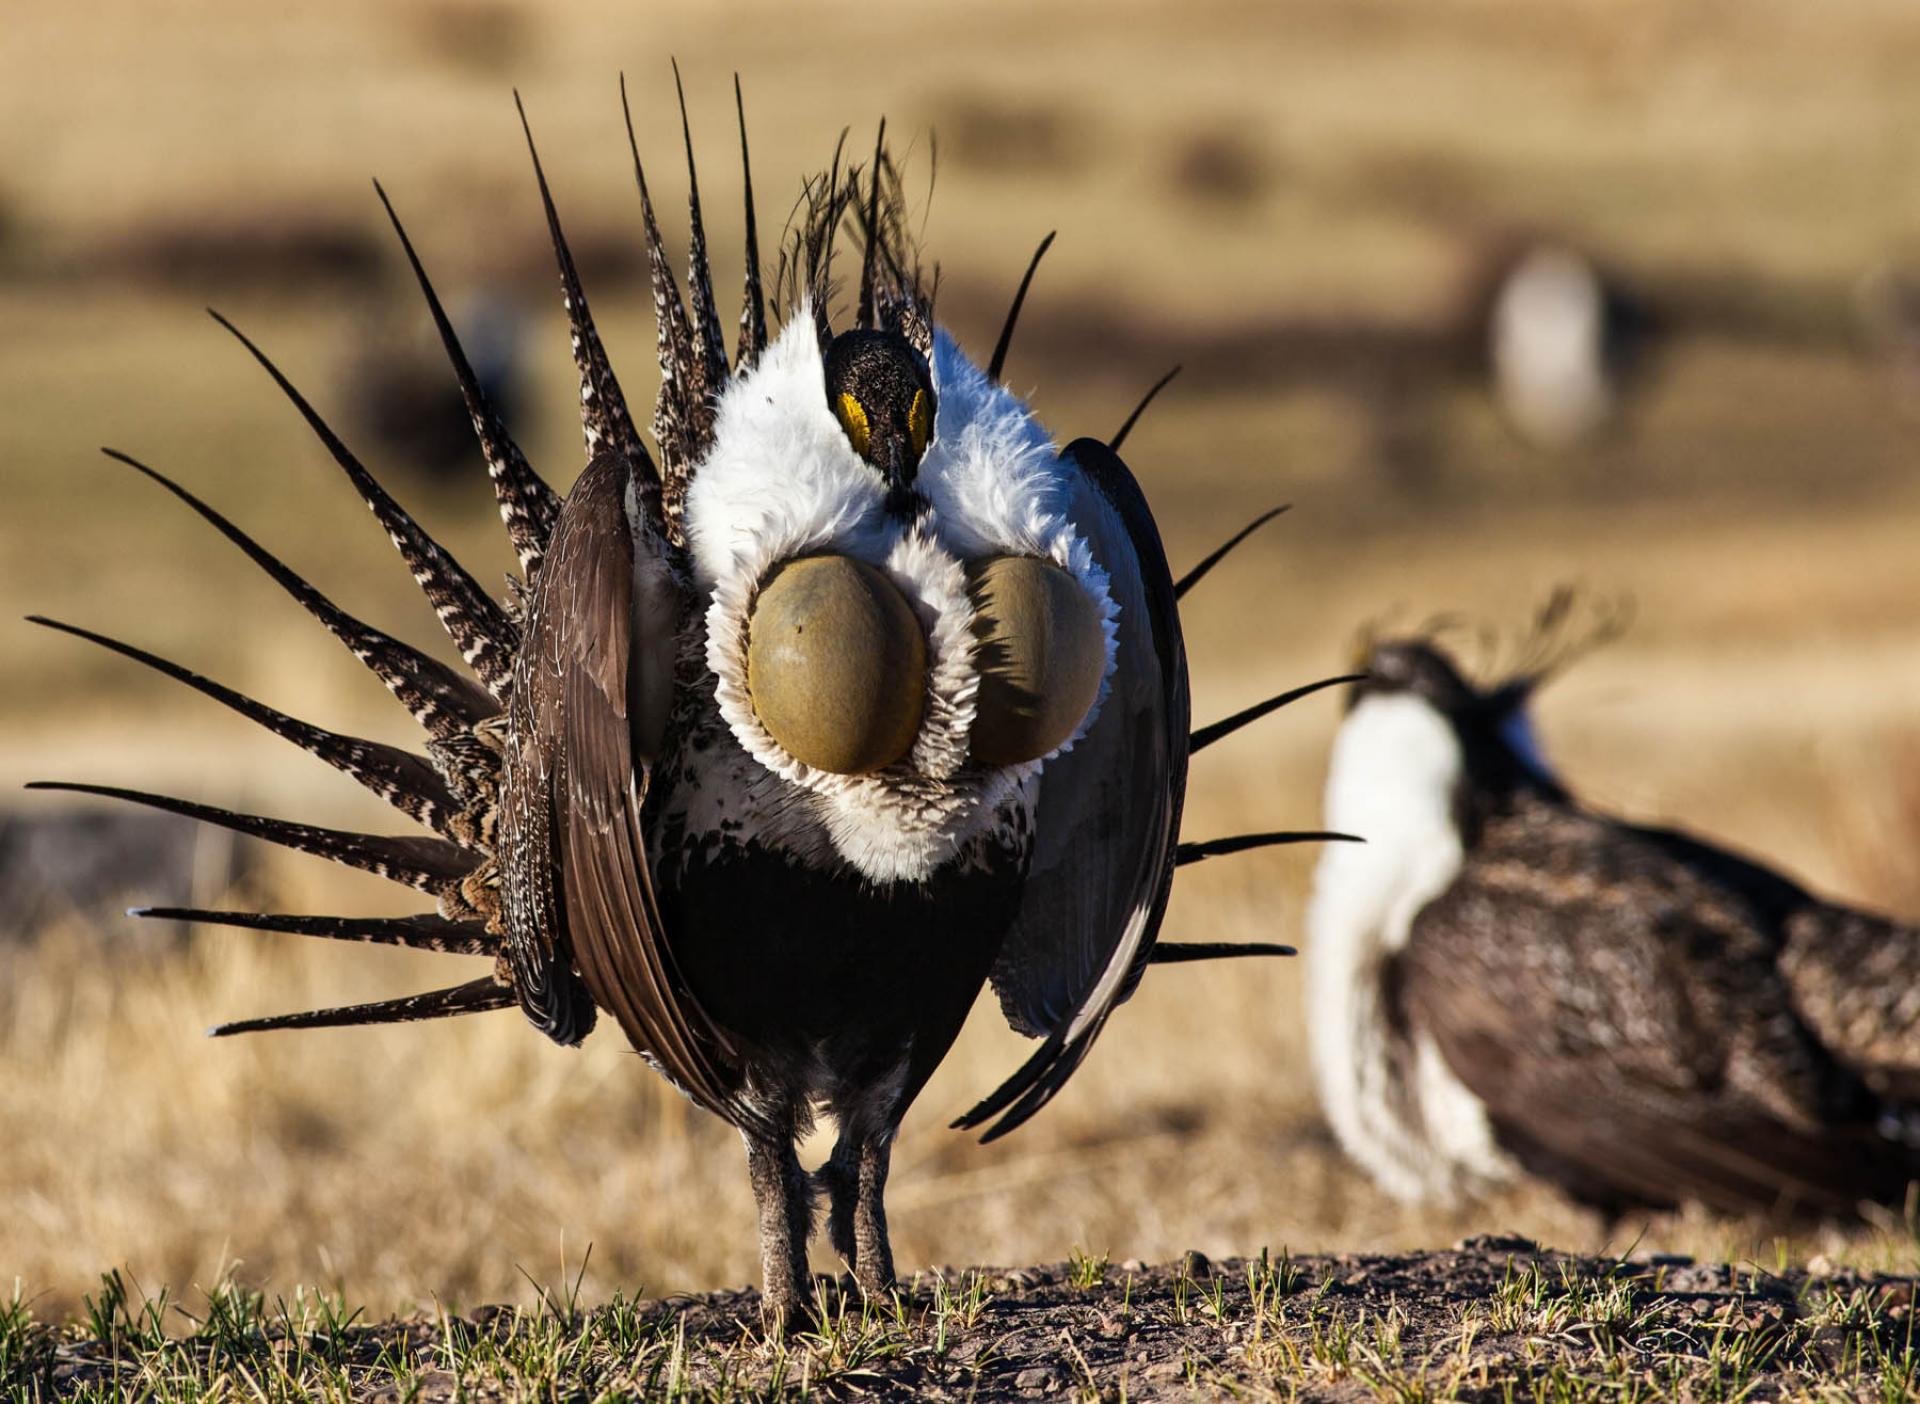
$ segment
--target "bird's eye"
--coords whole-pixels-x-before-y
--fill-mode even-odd
[[[747,689],[754,711],[769,734],[795,759],[822,771],[851,775],[872,773],[896,762],[909,751],[920,728],[926,680],[926,643],[918,618],[894,584],[876,566],[844,556],[824,555],[794,559],[774,568],[762,584],[749,619]]]
[[[974,764],[995,767],[1024,763],[1048,755],[1071,737],[1096,699],[1106,667],[1106,643],[1098,611],[1078,580],[1057,566],[1036,558],[1005,556],[977,561],[968,566],[969,593],[975,612],[973,629],[980,680],[970,751]]]
[[[836,414],[855,452],[863,458],[868,454],[870,442],[870,428],[867,414],[860,401],[852,393],[842,392],[835,401]]]
[[[916,461],[924,456],[932,434],[933,422],[931,403],[925,391],[916,389],[910,407],[908,419],[913,451]]]

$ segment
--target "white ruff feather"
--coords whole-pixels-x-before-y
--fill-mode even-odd
[[[875,882],[922,881],[986,831],[1009,802],[1030,803],[1031,784],[1045,760],[986,770],[966,764],[978,685],[964,562],[988,554],[1042,555],[1069,570],[1094,599],[1106,630],[1109,676],[1114,665],[1114,609],[1104,573],[1060,508],[1065,496],[1051,444],[1017,399],[990,384],[940,332],[932,369],[939,403],[935,435],[917,481],[934,510],[911,528],[885,514],[883,480],[854,451],[826,404],[824,370],[809,311],[802,306],[750,372],[729,384],[718,404],[714,449],[693,475],[685,509],[696,584],[707,594],[706,655],[718,711],[747,757],[800,792],[801,804],[770,795],[747,816],[747,834],[816,861],[827,848]],[[772,567],[791,558],[823,551],[847,555],[881,568],[909,602],[927,631],[929,660],[921,728],[907,758],[873,775],[845,776],[808,767],[786,751],[759,722],[746,687],[748,623],[760,583]],[[1099,711],[1097,702],[1067,746]]]
[[[1508,1176],[1511,1166],[1495,1144],[1481,1103],[1456,1079],[1427,1039],[1410,1048],[1391,1028],[1380,994],[1383,962],[1407,943],[1413,918],[1459,873],[1463,854],[1451,807],[1464,764],[1458,740],[1446,719],[1419,697],[1398,695],[1365,697],[1343,724],[1334,745],[1324,806],[1328,827],[1361,836],[1365,843],[1328,845],[1318,866],[1308,915],[1307,984],[1312,1062],[1323,1107],[1343,1147],[1390,1193],[1404,1200],[1446,1199]]]

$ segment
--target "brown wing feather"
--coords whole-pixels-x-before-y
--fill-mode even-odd
[[[678,979],[655,902],[642,819],[648,768],[637,764],[628,698],[636,661],[633,645],[636,547],[624,504],[629,473],[620,459],[604,453],[593,460],[563,506],[535,593],[512,709],[507,808],[510,942],[516,977],[551,995],[530,1016],[566,1023],[578,991],[615,1016],[631,1042],[696,1101],[735,1121],[741,1119],[739,1076],[726,1059],[724,1042]],[[671,637],[642,640],[642,657],[672,656]]]
[[[1886,1199],[1918,1168],[1912,1154],[1874,1134],[1872,1103],[1856,1079],[1833,1062],[1798,1019],[1775,963],[1775,935],[1741,901],[1653,842],[1602,819],[1546,808],[1493,821],[1456,882],[1418,915],[1401,963],[1402,990],[1413,1025],[1429,1035],[1451,1071],[1483,1102],[1498,1139],[1522,1164],[1588,1201],[1615,1208],[1696,1200],[1724,1211],[1850,1211],[1861,1199]]]
[[[1131,995],[1150,959],[1169,895],[1186,780],[1190,716],[1186,661],[1171,579],[1153,516],[1124,462],[1102,443],[1084,438],[1069,445],[1062,457],[1076,484],[1076,522],[1109,572],[1120,608],[1118,665],[1101,715],[1073,750],[1049,763],[1042,777],[1032,865],[1023,887],[1021,909],[991,976],[1011,1026],[1045,1042],[1008,1081],[954,1123],[970,1129],[998,1117],[984,1141],[1008,1133],[1044,1106],[1079,1066],[1115,1008]]]
[[[1920,928],[1827,903],[1810,902],[1786,921],[1787,942],[1780,964],[1793,989],[1798,1009],[1834,1055],[1855,1069],[1883,1096],[1920,1101]]]

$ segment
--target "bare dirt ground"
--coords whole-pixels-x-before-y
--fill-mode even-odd
[[[1823,1267],[1771,1271],[1658,1257],[1632,1261],[1559,1255],[1519,1238],[1480,1237],[1444,1253],[1209,1260],[1196,1252],[1161,1266],[1082,1259],[1030,1269],[921,1272],[886,1302],[863,1303],[846,1281],[821,1280],[813,1318],[782,1339],[761,1330],[754,1290],[586,1307],[547,1295],[534,1307],[426,1314],[374,1325],[343,1320],[327,1298],[272,1304],[239,1290],[213,1297],[190,1337],[162,1340],[141,1302],[90,1299],[91,1329],[18,1329],[0,1338],[2,1382],[20,1398],[187,1397],[233,1389],[255,1398],[307,1395],[373,1400],[847,1398],[902,1400],[1267,1398],[1349,1400],[1911,1398],[1920,1381],[1913,1322],[1914,1281]]]

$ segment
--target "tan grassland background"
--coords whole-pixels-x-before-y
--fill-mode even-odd
[[[100,2],[11,7],[0,56],[0,601],[125,636],[310,719],[394,740],[408,731],[375,682],[230,548],[157,490],[93,452],[112,443],[182,478],[353,610],[435,648],[435,623],[347,485],[202,303],[232,314],[329,410],[361,348],[421,345],[426,325],[365,180],[383,179],[445,290],[502,289],[527,307],[535,386],[523,440],[549,478],[566,483],[581,463],[563,331],[510,90],[520,88],[630,399],[651,397],[651,329],[616,81],[623,69],[672,245],[685,247],[670,54],[685,74],[723,290],[731,300],[740,241],[730,75],[743,77],[766,237],[845,125],[857,149],[884,113],[922,178],[932,131],[940,170],[926,231],[949,319],[983,357],[1032,243],[1058,227],[1009,370],[1059,437],[1108,433],[1164,364],[1190,365],[1128,446],[1179,569],[1264,505],[1295,504],[1188,601],[1199,719],[1343,667],[1362,624],[1453,610],[1510,630],[1559,581],[1636,601],[1632,633],[1571,671],[1542,701],[1545,742],[1593,801],[1743,845],[1839,896],[1920,914],[1920,391],[1858,332],[1859,279],[1920,252],[1920,11],[1905,3],[1339,0],[1171,5],[330,4]],[[31,940],[0,912],[0,1273],[58,1310],[114,1266],[181,1291],[231,1270],[274,1291],[317,1281],[375,1309],[524,1299],[592,1255],[583,1291],[704,1289],[757,1276],[749,1197],[736,1140],[669,1094],[609,1029],[563,1052],[508,1013],[435,1026],[208,1043],[215,1020],[450,983],[436,959],[215,930],[168,944],[113,914],[65,917]],[[908,1121],[895,1162],[892,1220],[901,1266],[1176,1254],[1440,1246],[1475,1231],[1516,1230],[1569,1249],[1654,1247],[1771,1261],[1817,1253],[1912,1270],[1913,1238],[1900,1226],[1796,1238],[1688,1214],[1613,1229],[1538,1189],[1451,1211],[1397,1208],[1340,1159],[1309,1088],[1297,966],[1157,971],[1056,1106],[1011,1140],[982,1149],[944,1124],[1025,1056],[988,1000]],[[1469,379],[1367,368],[1444,327],[1478,251],[1518,228],[1577,236],[1685,312],[1623,430],[1557,456],[1516,442]],[[53,809],[17,786],[39,776],[140,785],[324,823],[389,828],[390,816],[346,780],[183,689],[70,639],[0,622],[0,805]],[[1313,824],[1337,704],[1322,697],[1229,740],[1196,761],[1188,836]],[[1182,875],[1168,933],[1202,939],[1298,939],[1312,853],[1290,849],[1213,862]],[[370,447],[372,465],[489,581],[509,564],[477,462],[462,485],[425,484]],[[409,899],[302,858],[276,858],[232,903],[403,912]],[[1421,471],[1390,471],[1387,447],[1414,433]]]

